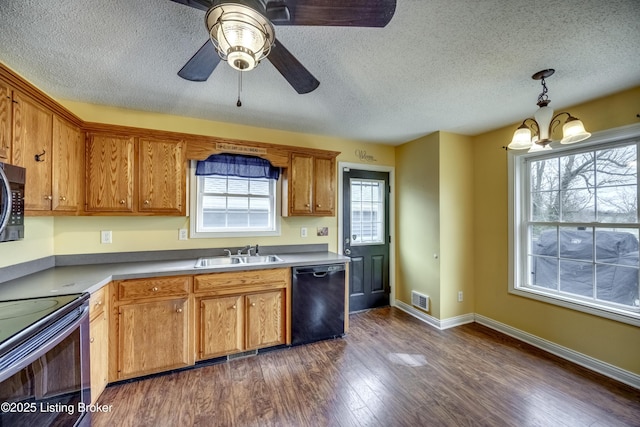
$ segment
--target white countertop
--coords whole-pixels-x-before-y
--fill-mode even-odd
[[[88,292],[92,293],[114,280],[180,275],[190,275],[231,271],[254,270],[271,268],[343,263],[349,262],[351,258],[331,252],[309,252],[294,254],[277,254],[284,262],[265,264],[245,264],[220,266],[209,268],[195,268],[196,259],[165,261],[153,261],[65,266],[51,268],[31,274],[0,284],[0,300],[6,300]]]

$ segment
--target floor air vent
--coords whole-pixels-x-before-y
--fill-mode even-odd
[[[422,309],[426,311],[429,311],[429,297],[423,294],[416,292],[417,291],[412,291],[412,305],[413,305]]]
[[[247,351],[245,352],[228,355],[227,358],[228,361],[244,358],[254,356],[258,354],[257,350],[250,350],[252,351]]]

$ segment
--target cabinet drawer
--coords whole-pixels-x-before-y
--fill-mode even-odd
[[[190,277],[186,276],[174,277],[147,279],[138,279],[122,281],[118,282],[118,300],[129,300],[169,296],[186,296],[189,292]]]
[[[195,276],[194,287],[194,292],[199,293],[207,292],[211,293],[231,291],[244,292],[251,291],[253,288],[260,289],[281,288],[286,286],[290,279],[290,268],[280,268],[278,269],[272,269],[231,272],[208,274]]]
[[[107,294],[106,290],[107,286],[102,288],[91,294],[90,299],[90,319],[92,320],[104,314],[104,311]]]

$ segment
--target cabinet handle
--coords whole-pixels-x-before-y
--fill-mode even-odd
[[[305,207],[308,207],[306,208],[310,207],[310,204],[306,203],[308,204],[305,204]]]
[[[61,201],[65,201],[67,200],[65,196],[60,196],[59,199]]]
[[[52,200],[52,196],[50,195],[46,195],[45,194],[44,199],[50,201]]]
[[[238,307],[234,304],[231,308],[234,310]]]
[[[90,339],[90,343],[93,343],[95,339],[96,338],[92,337]]]
[[[154,287],[151,289],[153,292],[157,292],[159,290],[158,287]]]
[[[118,202],[122,205],[124,205],[126,203],[124,199],[122,199]]]
[[[150,201],[148,200],[144,200],[144,204],[147,205],[151,204],[150,203]]]
[[[183,309],[182,308],[178,308],[176,311],[176,313],[182,313],[183,311]]]
[[[99,306],[102,305],[102,301],[97,301],[95,304],[95,306]]]
[[[316,205],[317,208],[321,208],[321,205],[319,204]]]
[[[250,304],[252,305],[250,306],[255,307],[256,305],[256,303],[254,302]]]

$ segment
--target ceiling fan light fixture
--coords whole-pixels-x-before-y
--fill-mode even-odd
[[[248,71],[256,67],[260,61],[268,55],[275,38],[275,33],[272,25],[265,15],[265,5],[264,0],[248,0],[233,2],[224,2],[224,0],[219,0],[214,2],[212,7],[208,10],[204,20],[209,32],[212,43],[221,59],[228,62],[231,67],[240,71]]]

